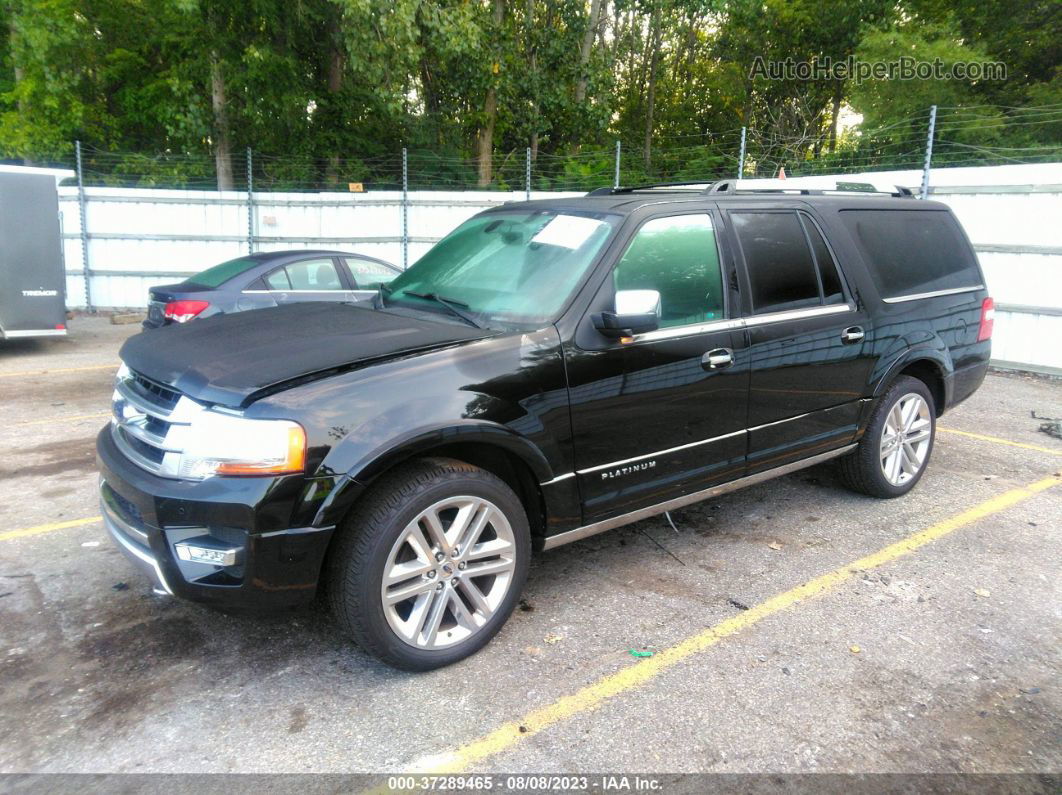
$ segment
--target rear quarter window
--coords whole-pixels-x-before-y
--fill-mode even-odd
[[[957,223],[949,212],[925,210],[842,210],[840,215],[860,248],[882,298],[895,298],[943,290],[979,287],[982,280],[974,253],[962,235]]]

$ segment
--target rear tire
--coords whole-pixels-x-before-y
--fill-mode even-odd
[[[336,621],[361,647],[386,663],[405,670],[424,671],[448,665],[473,654],[491,640],[511,614],[526,581],[530,552],[529,524],[521,502],[507,484],[489,472],[453,459],[429,458],[414,461],[381,478],[344,521],[328,562],[327,589]]]
[[[878,498],[892,498],[904,495],[918,483],[928,465],[935,438],[935,418],[933,397],[925,383],[913,377],[900,376],[888,389],[876,404],[863,437],[855,451],[839,461],[839,469],[843,482],[852,489]]]

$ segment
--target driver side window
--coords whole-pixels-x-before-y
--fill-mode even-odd
[[[613,271],[615,290],[657,290],[660,295],[661,313],[660,328],[707,322],[725,317],[723,285],[717,246],[711,218],[707,213],[664,217],[650,220],[641,227]]]

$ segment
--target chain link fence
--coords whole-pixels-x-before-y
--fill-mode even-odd
[[[611,140],[565,152],[545,152],[523,147],[494,152],[487,163],[465,155],[397,146],[391,152],[375,156],[320,158],[298,155],[277,155],[246,148],[229,155],[232,189],[264,191],[433,190],[581,191],[618,184],[774,177],[783,169],[787,177],[889,170],[926,169],[960,166],[1052,162],[1062,159],[1062,104],[1017,108],[994,106],[930,108],[876,129],[861,123],[839,130],[835,136],[819,128],[802,131],[742,128],[644,140]],[[81,157],[63,165],[77,169],[85,186],[218,189],[217,164],[214,154],[143,153],[111,152],[78,143]]]

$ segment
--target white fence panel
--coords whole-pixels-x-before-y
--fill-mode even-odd
[[[939,188],[930,197],[949,205],[964,226],[977,251],[987,285],[997,305],[997,313],[993,338],[993,362],[1002,366],[1062,374],[1062,225],[1062,185],[1025,185]]]
[[[488,207],[525,199],[525,192],[453,191],[410,191],[403,230],[402,192],[338,193],[255,193],[249,212],[247,193],[88,187],[86,193],[91,302],[96,307],[145,307],[149,286],[175,281],[222,261],[254,251],[313,248],[347,251],[378,257],[402,266],[404,233],[409,264],[413,264],[432,244],[466,219]],[[994,359],[1011,366],[1062,373],[1062,301],[1062,163],[1035,165],[934,170],[932,198],[952,206],[976,247],[989,288],[999,307],[994,338]],[[72,186],[59,188],[69,307],[86,306],[77,190]],[[837,179],[917,187],[920,172],[876,172],[868,174],[827,176],[779,181],[747,180],[742,185],[790,187],[827,187]],[[532,192],[532,198],[576,196],[580,193]]]

